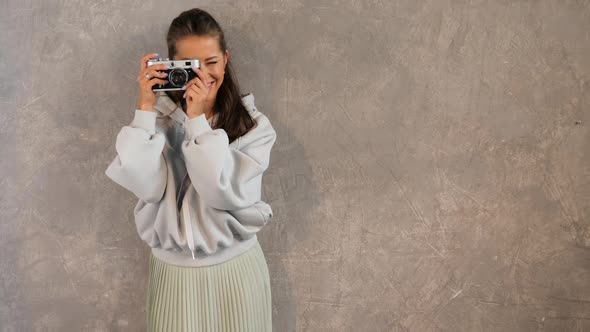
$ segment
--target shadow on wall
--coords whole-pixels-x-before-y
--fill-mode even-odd
[[[294,331],[296,326],[296,300],[292,285],[288,276],[293,274],[285,267],[285,260],[279,259],[286,254],[306,252],[303,245],[307,244],[313,218],[323,199],[313,178],[313,170],[306,158],[304,147],[288,126],[279,120],[278,114],[285,103],[284,96],[277,94],[286,80],[286,71],[274,67],[278,63],[268,46],[261,41],[249,38],[249,34],[237,31],[227,26],[224,31],[228,37],[228,47],[232,56],[232,36],[239,36],[240,42],[245,47],[233,53],[235,61],[233,63],[241,86],[244,92],[252,92],[255,96],[257,108],[269,118],[277,134],[277,139],[272,151],[270,165],[263,177],[263,199],[273,207],[273,219],[259,235],[269,266],[273,299],[273,308],[282,308],[282,312],[273,312],[273,331]],[[241,65],[241,52],[247,52],[249,58],[255,59],[249,65]],[[298,112],[295,108],[290,106],[289,111]]]

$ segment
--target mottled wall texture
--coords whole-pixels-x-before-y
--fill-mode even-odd
[[[136,79],[141,56],[151,51],[166,54],[165,35],[170,21],[183,10],[198,6],[211,12],[224,27],[243,92],[253,92],[259,109],[269,117],[279,135],[263,183],[263,198],[273,206],[274,220],[258,235],[271,272],[274,331],[590,331],[590,2],[585,0],[361,1],[266,0],[222,1],[42,1],[10,0],[0,3],[0,158],[0,331],[144,331],[149,247],[138,238],[133,219],[134,196],[109,180],[103,172],[114,157],[116,133],[131,120],[138,97]]]

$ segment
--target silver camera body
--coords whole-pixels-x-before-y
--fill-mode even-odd
[[[163,70],[169,75],[165,78],[168,82],[165,84],[156,84],[152,87],[152,91],[171,91],[182,90],[182,87],[188,82],[197,76],[192,67],[200,68],[200,61],[197,59],[185,59],[171,60],[167,58],[158,57],[148,60],[147,66],[158,64],[166,64],[170,66],[170,69]]]

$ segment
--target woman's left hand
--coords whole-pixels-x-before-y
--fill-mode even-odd
[[[205,113],[207,105],[211,103],[209,94],[209,90],[206,86],[204,82],[205,78],[203,73],[199,68],[193,68],[193,70],[198,75],[186,84],[186,90],[182,98],[186,98],[187,109],[186,113],[191,119]]]

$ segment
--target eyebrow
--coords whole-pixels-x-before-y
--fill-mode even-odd
[[[212,56],[208,58],[203,61],[207,61],[211,59],[217,58],[217,56]],[[193,57],[188,58],[191,59],[197,59],[199,58]]]

